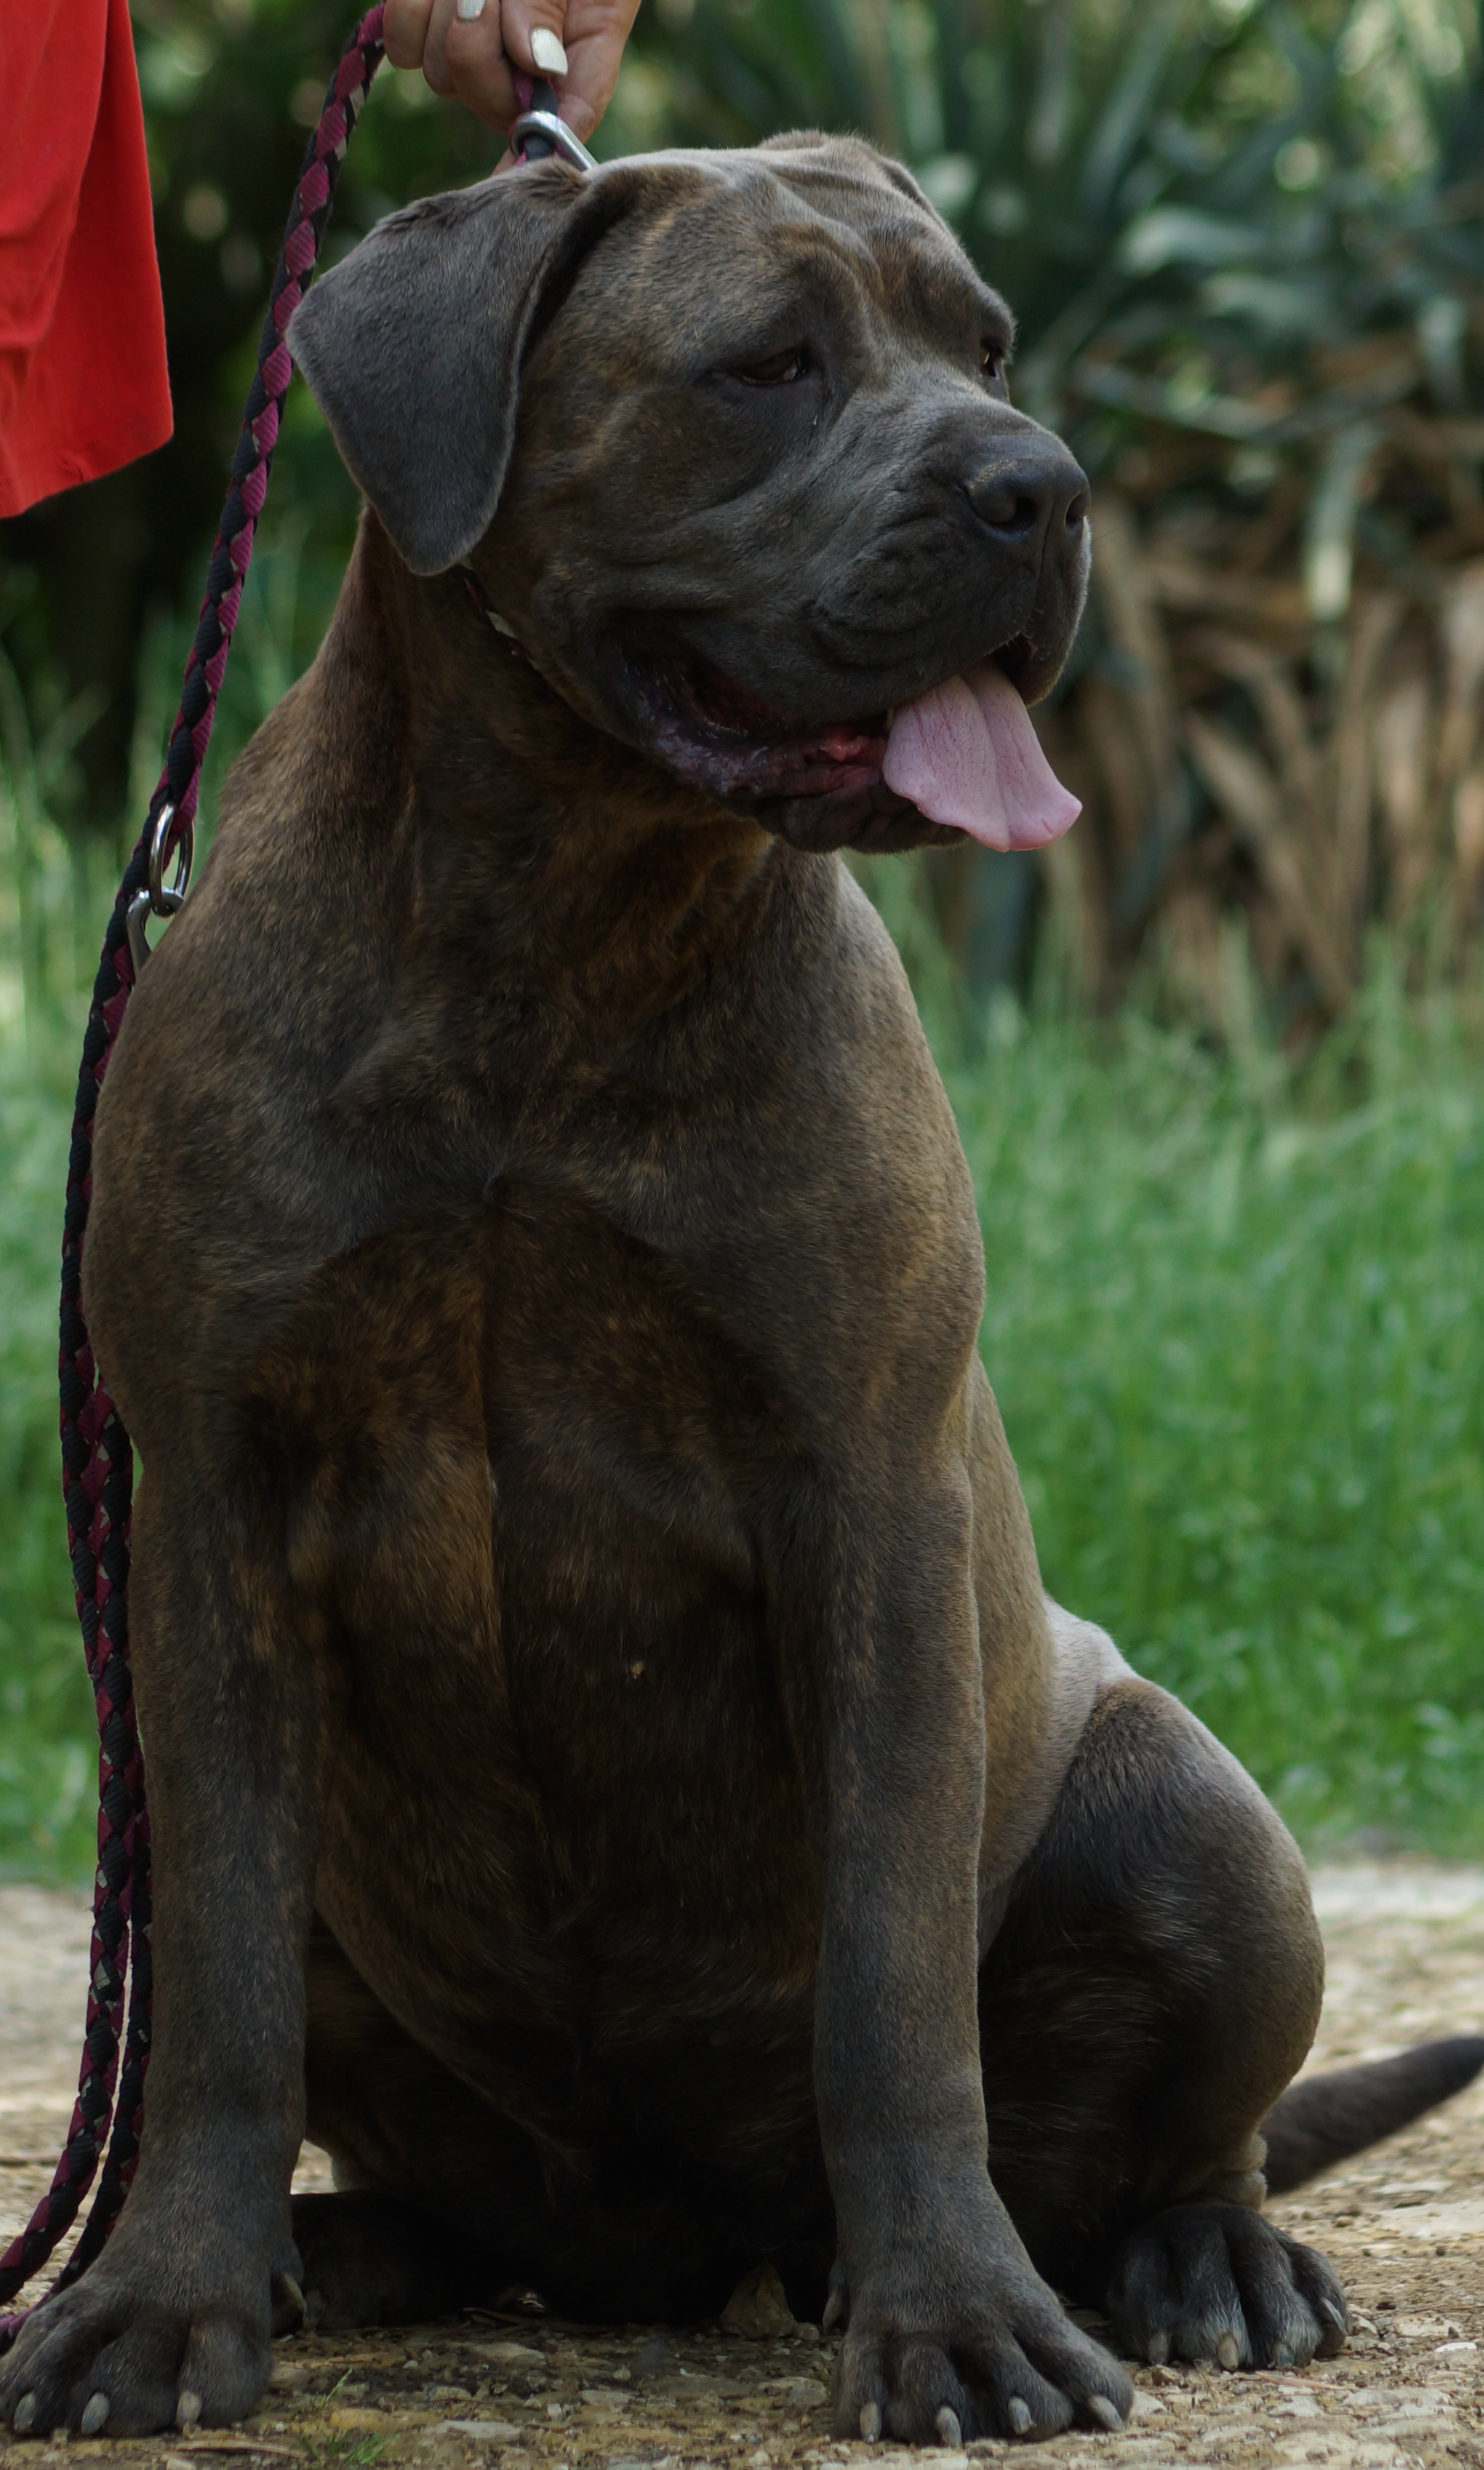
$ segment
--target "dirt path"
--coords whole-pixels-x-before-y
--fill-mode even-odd
[[[911,2458],[889,2446],[839,2445],[826,2434],[831,2345],[810,2326],[757,2340],[705,2330],[596,2336],[470,2318],[407,2334],[350,2340],[300,2336],[278,2345],[270,2391],[245,2430],[141,2443],[96,2443],[87,2456],[150,2470],[201,2470],[203,2454],[222,2457],[222,2470],[429,2465],[509,2465],[509,2470],[677,2470],[695,2462],[752,2470],[906,2469]],[[1227,2375],[1181,2370],[1139,2370],[1137,2416],[1118,2438],[1069,2435],[1038,2458],[1061,2470],[1162,2470],[1165,2464],[1342,2465],[1344,2470],[1413,2470],[1413,2465],[1484,2464],[1484,2088],[1475,2087],[1436,2117],[1274,2211],[1299,2235],[1329,2250],[1346,2278],[1358,2327],[1346,2354],[1305,2374]],[[1330,1989],[1316,2063],[1380,2054],[1428,2034],[1484,2027],[1484,1871],[1392,1864],[1322,1870],[1315,1886],[1330,1950]],[[44,2187],[69,2112],[87,1941],[86,1913],[76,1899],[15,1886],[0,1889],[0,2232],[9,2238]],[[60,2460],[62,2441],[15,2447],[18,2470]],[[329,2184],[321,2156],[306,2151],[300,2184]],[[937,2454],[938,2470],[966,2470],[965,2457]],[[974,2457],[1008,2457],[1010,2445],[981,2444]]]

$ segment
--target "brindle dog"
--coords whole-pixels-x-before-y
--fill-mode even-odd
[[[392,217],[309,295],[292,342],[370,505],[324,649],[235,768],[209,869],[136,993],[101,1106],[85,1288],[91,1328],[145,1466],[135,1518],[134,1643],[154,1826],[156,2033],[142,2166],[113,2240],[79,2285],[37,2310],[0,2370],[0,2406],[17,2431],[227,2422],[253,2403],[303,2284],[325,2324],[417,2318],[524,2281],[590,2319],[695,2318],[766,2255],[801,2308],[848,2305],[835,2427],[926,2439],[1120,2423],[1129,2380],[1052,2293],[1100,2301],[1143,2354],[1300,2363],[1341,2342],[1345,2301],[1330,2266],[1263,2220],[1261,2124],[1310,2045],[1323,1967],[1300,1857],[1263,1796],[1197,1722],[1044,1596],[1017,1477],[975,1345],[985,1274],[965,1163],[892,944],[834,851],[934,836],[879,778],[890,710],[995,650],[1027,698],[1051,685],[1074,638],[1088,571],[1087,486],[1066,450],[1007,401],[1010,319],[908,176],[858,143],[800,137],[756,151],[527,170]],[[345,2194],[290,2205],[305,2131],[331,2149]],[[1469,2068],[1362,2105],[1357,2142]],[[1323,2118],[1288,2116],[1288,2174],[1330,2154]],[[466,560],[520,646],[490,629],[457,570]]]

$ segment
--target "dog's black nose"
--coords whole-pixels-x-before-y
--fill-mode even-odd
[[[1026,557],[1039,557],[1043,546],[1061,534],[1070,545],[1078,545],[1089,503],[1089,484],[1079,465],[1065,449],[1051,441],[1046,450],[1019,450],[989,456],[965,483],[968,498],[982,523],[1001,544]]]

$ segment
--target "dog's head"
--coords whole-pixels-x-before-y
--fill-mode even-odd
[[[858,141],[797,136],[753,151],[623,159],[586,176],[548,161],[395,214],[313,288],[293,320],[290,342],[351,470],[414,574],[469,563],[542,673],[587,720],[805,846],[904,846],[964,819],[952,804],[1035,752],[1023,706],[1047,690],[1064,663],[1080,615],[1090,559],[1086,480],[1063,444],[1009,404],[1005,374],[1013,322],[909,175]]]

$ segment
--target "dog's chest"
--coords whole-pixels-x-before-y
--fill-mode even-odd
[[[773,1657],[751,1522],[780,1437],[767,1384],[667,1264],[594,1223],[504,1214],[437,1265],[397,1249],[356,1275],[404,1311],[359,1310],[357,1386],[370,1404],[336,1489],[348,1508],[337,1537],[334,1584],[349,1685],[331,1761],[324,1854],[334,1922],[359,1961],[401,1973],[396,2008],[436,2000],[457,1946],[478,1946],[483,2000],[521,2022],[582,2015],[585,2028],[652,2040],[671,2007],[695,2030],[697,1976],[706,1977],[728,2043],[744,2011],[806,1999],[814,1906],[800,1777]],[[452,1931],[447,1960],[428,1931],[429,1883]]]

